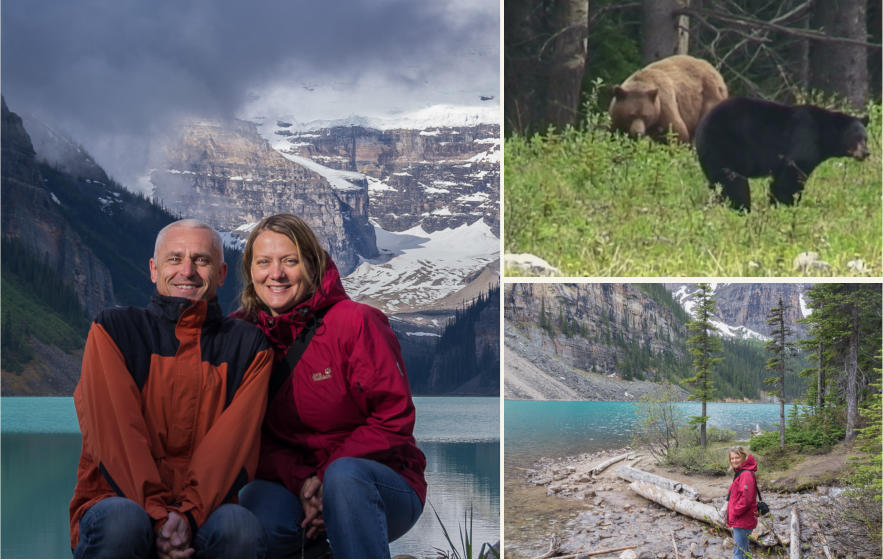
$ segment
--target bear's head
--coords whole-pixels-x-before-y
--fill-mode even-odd
[[[614,89],[614,94],[609,110],[613,128],[628,133],[632,138],[650,134],[659,119],[660,109],[659,91],[657,87],[639,88],[624,88],[619,86]]]
[[[870,119],[867,116],[860,119],[851,117],[851,121],[845,128],[841,137],[843,155],[850,156],[858,160],[865,160],[869,155],[869,151],[867,147],[867,138],[866,127]]]

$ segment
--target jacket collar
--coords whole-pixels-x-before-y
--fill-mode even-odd
[[[177,323],[186,312],[205,316],[204,324],[220,322],[223,316],[220,306],[216,297],[209,301],[196,301],[183,298],[164,296],[154,291],[147,309],[152,314],[165,320]]]

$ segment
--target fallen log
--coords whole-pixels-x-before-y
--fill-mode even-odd
[[[637,481],[630,483],[629,488],[636,493],[647,499],[679,513],[728,531],[730,530],[720,512],[712,505],[689,499],[673,491],[647,483]],[[753,531],[749,538],[755,542],[764,546],[776,546],[779,542],[775,535],[767,532],[759,534]]]
[[[790,559],[800,559],[800,535],[799,518],[796,507],[792,507],[791,511],[790,532]]]
[[[589,471],[593,476],[599,474],[611,465],[621,461],[627,459],[629,455],[628,453],[622,455],[614,457],[603,462],[598,464]]]
[[[699,497],[699,492],[688,485],[651,473],[628,466],[622,466],[617,469],[616,473],[622,478],[631,482],[637,481],[649,483],[676,492],[694,500]]]
[[[584,553],[587,556],[593,556],[602,554],[606,554],[636,548],[640,545],[629,545],[627,546],[623,546],[619,547],[600,550]]]

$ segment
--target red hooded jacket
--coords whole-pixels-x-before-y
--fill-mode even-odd
[[[327,468],[334,460],[344,457],[368,458],[383,463],[399,473],[425,502],[427,484],[424,477],[426,461],[413,436],[416,414],[398,341],[385,315],[375,308],[352,301],[345,292],[337,269],[330,258],[320,287],[313,296],[290,311],[275,317],[263,311],[255,318],[247,318],[240,309],[234,316],[255,322],[276,349],[276,362],[280,362],[312,312],[330,307],[290,376],[271,399],[264,422],[257,478],[278,481],[296,495],[308,477],[315,475],[322,479]]]
[[[736,476],[730,486],[727,513],[727,524],[732,527],[746,529],[754,529],[757,525],[757,493],[756,480],[757,462],[750,453],[740,468],[741,472]]]

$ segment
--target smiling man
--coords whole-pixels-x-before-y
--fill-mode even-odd
[[[147,308],[114,308],[101,312],[92,324],[83,357],[81,376],[74,395],[83,441],[76,488],[70,505],[71,543],[75,557],[162,558],[212,557],[262,557],[266,551],[266,538],[260,523],[249,511],[233,503],[240,488],[253,477],[257,466],[260,425],[264,415],[272,354],[261,332],[250,324],[223,316],[215,294],[227,275],[220,236],[210,226],[195,220],[180,220],[160,230],[148,269],[157,289]]]

